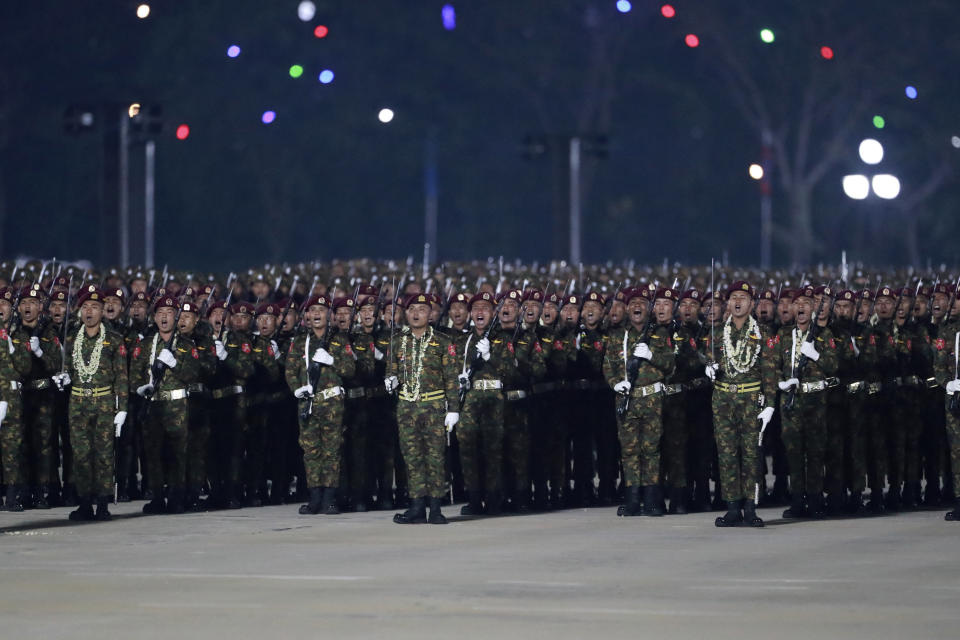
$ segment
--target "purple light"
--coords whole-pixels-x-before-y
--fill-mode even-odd
[[[276,114],[273,110],[268,110],[263,113],[261,119],[264,124],[269,124],[273,122],[276,118]]]
[[[334,78],[334,71],[326,69],[319,74],[318,78],[320,83],[324,84],[328,84],[332,82]]]
[[[239,56],[241,51],[240,47],[236,45],[231,45],[227,50],[227,55],[231,58],[235,58]]]
[[[455,10],[453,6],[449,4],[443,6],[442,11],[442,17],[443,25],[446,30],[451,31],[456,28],[456,19]]]

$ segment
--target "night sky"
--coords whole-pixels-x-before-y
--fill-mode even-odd
[[[536,260],[566,257],[567,137],[574,134],[607,136],[600,155],[583,157],[584,260],[707,262],[725,252],[734,263],[758,263],[761,184],[748,176],[747,166],[763,159],[757,104],[782,145],[768,165],[774,221],[774,264],[788,264],[795,255],[835,262],[846,248],[853,259],[876,263],[957,262],[956,172],[960,127],[957,117],[960,3],[947,0],[815,2],[671,2],[673,18],[656,2],[594,1],[318,1],[311,21],[298,19],[298,0],[150,1],[150,16],[137,18],[137,2],[3,2],[0,16],[0,253],[118,262],[116,231],[104,193],[107,129],[132,102],[163,107],[163,131],[153,135],[157,151],[157,260],[188,268],[225,269],[279,261],[422,254],[427,140],[435,139],[441,261],[501,255]],[[853,201],[840,188],[843,175],[893,173],[903,184],[898,199]],[[813,240],[798,254],[794,217],[800,184],[809,195]],[[142,216],[142,138],[130,144],[132,216]],[[98,116],[92,129],[74,136],[65,132],[65,110],[73,104],[91,108]],[[865,137],[877,138],[886,148],[882,164],[869,168],[856,153]],[[550,136],[546,154],[526,159],[523,141],[528,136]],[[443,5],[452,5],[457,26],[445,29]],[[377,119],[383,107],[396,113],[387,125]],[[181,123],[191,128],[185,141],[175,137]],[[335,75],[328,85],[317,80],[325,68]],[[299,79],[288,73],[294,63],[304,67]],[[267,110],[277,113],[271,125],[260,120]],[[760,39],[764,27],[773,31],[773,43]],[[329,28],[325,38],[314,37],[318,24]],[[686,46],[689,34],[698,35],[699,47]],[[226,55],[231,44],[241,47],[236,59]]]

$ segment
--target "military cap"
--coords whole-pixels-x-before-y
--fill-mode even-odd
[[[898,292],[900,297],[913,298],[915,294],[914,288],[909,287],[902,287]]]
[[[157,299],[166,296],[168,293],[168,289],[165,287],[160,287],[154,291],[151,297],[153,299]]]
[[[5,287],[0,287],[0,300],[5,300],[9,302],[12,302],[14,296],[12,287],[7,286],[3,286]]]
[[[171,308],[175,309],[178,308],[178,304],[177,299],[170,295],[165,295],[160,297],[159,297],[154,305],[154,312],[155,312],[163,308]]]
[[[208,296],[212,295],[214,291],[215,285],[208,283],[199,288],[199,295],[203,295]]]
[[[946,283],[940,282],[942,283],[937,283],[933,290],[933,295],[938,293],[949,296],[951,295],[951,287]]]
[[[871,289],[861,289],[856,294],[856,300],[873,300],[875,296]]]
[[[121,302],[125,299],[125,295],[122,289],[118,288],[112,288],[102,292],[104,298],[109,297],[113,297],[120,298]]]
[[[232,304],[230,310],[231,314],[248,314],[252,315],[254,311],[254,307],[252,303],[242,301]]]
[[[451,295],[449,299],[449,304],[451,305],[457,303],[469,304],[470,298],[469,294],[462,292],[458,292]]]
[[[42,288],[39,284],[33,284],[33,285],[25,287],[21,291],[21,299],[32,298],[37,299],[41,299],[45,297],[45,294]]]
[[[66,301],[68,298],[69,292],[65,290],[54,290],[50,299],[60,301]]]
[[[185,312],[197,314],[199,313],[199,307],[194,302],[190,301],[184,301],[180,306],[182,312]]]
[[[814,288],[814,295],[821,295],[832,296],[834,292],[832,288],[828,285],[819,285]]]
[[[282,312],[282,306],[277,303],[261,303],[256,309],[256,315],[272,315],[278,318]]]
[[[497,304],[505,299],[513,300],[518,303],[522,301],[523,293],[519,290],[515,289],[512,289],[499,293],[496,298]]]
[[[665,299],[674,302],[680,297],[677,291],[671,288],[665,287],[660,287],[656,290],[654,299]]]
[[[923,297],[928,299],[932,297],[933,293],[933,287],[929,286],[921,286],[918,292],[918,297]]]
[[[614,301],[623,303],[626,299],[626,292],[625,294],[626,289],[622,288],[615,292],[614,297]]]
[[[265,273],[261,271],[256,271],[258,272],[253,273],[249,279],[249,283],[258,282],[263,282],[268,280]]]
[[[802,297],[813,299],[816,294],[816,289],[812,286],[808,285],[794,291],[793,300],[795,301]]]
[[[358,297],[356,306],[358,308],[366,306],[372,306],[377,304],[377,296],[365,295],[362,294]]]
[[[61,289],[65,289],[69,287],[70,281],[68,277],[62,275],[55,278],[53,285],[53,290]]]
[[[130,274],[130,282],[138,281],[139,280],[148,281],[146,274],[140,270],[136,270]]]
[[[775,301],[776,297],[775,293],[769,289],[765,289],[761,291],[758,297],[758,300],[764,300]]]
[[[492,293],[484,291],[476,294],[471,298],[468,304],[468,308],[471,309],[476,303],[481,302],[486,302],[492,305],[496,304],[495,303],[495,297]]]
[[[220,300],[222,301],[217,301],[209,305],[207,309],[206,316],[209,318],[213,311],[217,309],[222,309],[226,312],[230,311],[226,300]]]
[[[647,292],[646,286],[642,288],[633,288],[626,290],[625,300],[625,304],[629,305],[634,299],[640,298],[644,300],[649,300],[649,295]]]
[[[180,290],[180,296],[191,298],[195,298],[198,292],[197,288],[189,285]]]
[[[330,303],[329,299],[325,296],[321,295],[312,295],[307,299],[301,307],[302,310],[306,310],[313,306],[321,306],[325,307],[330,308]]]
[[[648,283],[638,288],[637,289],[642,297],[647,300],[652,300],[654,299],[657,288],[656,284],[652,283]]]
[[[549,303],[553,304],[557,306],[560,306],[562,299],[559,293],[553,292],[544,300],[544,304]]]
[[[142,302],[149,305],[149,297],[146,292],[138,291],[131,297],[130,305],[138,302]]]
[[[876,298],[878,299],[882,297],[896,298],[896,291],[891,288],[887,286],[883,286],[878,289],[876,293]]]
[[[752,299],[755,294],[751,284],[743,280],[738,280],[731,284],[728,291],[728,294],[731,294],[735,291],[742,291],[747,293]]]
[[[342,308],[353,308],[355,303],[353,299],[349,297],[338,297],[333,299],[332,306],[334,310]]]
[[[375,297],[379,296],[380,289],[372,284],[362,283],[358,289],[358,296],[371,296]]]
[[[415,304],[419,304],[430,305],[432,302],[432,295],[423,293],[407,295],[403,307],[408,308]]]
[[[542,290],[536,289],[529,289],[524,292],[522,297],[522,301],[526,301],[530,300],[542,303],[544,299],[544,294]]]
[[[601,305],[605,305],[605,298],[602,293],[595,291],[590,291],[584,296],[583,301],[584,303],[589,302],[596,302]]]
[[[780,292],[779,300],[792,300],[794,291],[792,288],[783,288]]]
[[[715,300],[722,302],[726,302],[726,297],[721,289],[714,291],[707,291],[704,296],[704,300],[710,299]]]
[[[838,291],[836,296],[837,300],[853,301],[856,297],[856,294],[852,290],[846,289]]]
[[[702,302],[703,296],[699,290],[695,288],[691,288],[683,292],[680,296],[680,300],[690,299],[698,302]]]
[[[563,305],[565,306],[571,304],[579,308],[582,303],[582,298],[576,294],[572,294],[567,296],[563,299]]]

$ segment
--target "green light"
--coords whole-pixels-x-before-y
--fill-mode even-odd
[[[775,37],[773,31],[766,28],[761,30],[760,35],[761,40],[765,43],[774,43]]]
[[[878,129],[883,129],[885,126],[885,119],[879,115],[875,115],[873,118],[873,125]]]
[[[293,78],[298,78],[303,75],[304,70],[301,65],[295,64],[290,67],[289,71],[289,75]]]

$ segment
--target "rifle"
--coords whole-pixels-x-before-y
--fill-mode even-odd
[[[308,365],[308,382],[315,391],[319,383],[319,379],[322,372],[322,365],[311,361]],[[319,347],[325,350],[329,347],[332,331],[333,313],[333,309],[328,307],[326,328]],[[300,420],[307,420],[312,412],[314,396],[311,394],[300,413]]]
[[[638,376],[641,363],[641,359],[633,356],[631,351],[631,355],[623,354],[626,359],[625,365],[627,378],[631,391]],[[653,325],[654,316],[653,309],[655,296],[652,294],[648,304],[647,316],[644,329],[638,344],[647,342],[651,330]],[[626,414],[629,409],[630,399],[630,393],[629,391],[618,399],[617,413],[618,417],[622,419]]]
[[[141,424],[144,424],[149,412],[153,395],[159,388],[168,367],[158,359],[155,359],[151,366],[151,379],[153,386],[153,390],[145,398],[146,402],[141,404],[140,415]],[[169,339],[164,342],[163,348],[172,352],[173,348],[173,344],[179,332],[179,321],[182,311],[182,293],[177,302],[177,310],[174,318],[173,325]],[[157,329],[159,336],[159,326]]]
[[[61,374],[65,373],[66,367],[66,345],[69,322],[71,308],[72,280],[73,277],[71,273],[68,284],[66,306],[63,323],[61,343],[60,345],[61,351]]]
[[[813,343],[822,329],[818,323],[827,296],[824,294],[821,298],[816,311],[814,315],[811,319],[807,337],[805,342]],[[807,363],[808,359],[805,354],[801,354],[797,361],[793,371],[792,377],[799,378],[802,374],[802,372]],[[793,409],[798,386],[792,386],[788,392],[783,404],[784,409]],[[797,345],[791,345],[791,349],[795,349]]]
[[[295,274],[290,289],[290,303],[286,304],[278,325],[277,334],[283,331],[284,324],[292,302],[295,289],[299,279],[299,274]]]
[[[458,397],[459,401],[458,408],[458,412],[462,410],[465,400],[467,391],[469,390],[471,381],[476,370],[480,365],[482,359],[478,351],[474,357],[470,367],[466,370],[467,380],[465,383],[461,383],[458,390]],[[495,309],[490,321],[480,340],[488,339],[492,331],[499,322],[500,311],[508,297],[504,296]],[[465,360],[469,357],[469,354],[464,354]]]
[[[957,281],[951,292],[947,309],[941,324],[941,326],[945,325],[949,320],[952,313],[952,309],[956,300],[957,291],[960,286],[960,277],[958,277]]]
[[[451,299],[454,287],[452,282],[444,288],[444,299],[442,308],[437,320],[434,324],[434,329],[440,329],[447,314],[448,314],[450,306],[450,299]]]
[[[224,332],[226,324],[226,313],[233,295],[233,289],[232,282],[234,275],[232,272],[228,277],[227,287],[228,291],[228,295],[225,301],[225,310],[224,317],[217,335],[216,340],[222,342]]]

